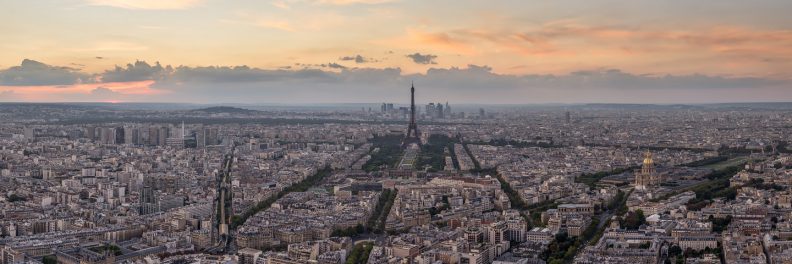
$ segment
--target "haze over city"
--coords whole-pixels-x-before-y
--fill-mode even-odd
[[[792,4],[788,1],[496,1],[302,0],[245,1],[180,0],[172,1],[128,0],[8,1],[0,11],[0,29],[4,32],[0,47],[0,101],[19,102],[174,102],[197,103],[371,103],[401,98],[411,80],[423,87],[420,100],[442,99],[462,103],[519,104],[565,103],[690,103],[792,101],[790,74],[792,54],[792,17],[786,15]]]

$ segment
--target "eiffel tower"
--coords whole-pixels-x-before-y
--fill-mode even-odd
[[[410,116],[410,120],[407,133],[402,143],[402,147],[406,147],[414,143],[420,145],[421,141],[420,142],[419,134],[417,126],[415,119],[415,113],[416,109],[415,102],[415,92],[414,83],[411,86],[411,99]]]

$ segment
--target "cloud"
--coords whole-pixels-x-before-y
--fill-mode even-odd
[[[122,41],[111,40],[109,41],[101,41],[93,42],[89,45],[80,48],[72,49],[72,51],[83,52],[106,52],[129,51],[144,51],[149,49],[149,47],[141,44]],[[100,57],[95,57],[98,59],[103,59]]]
[[[13,90],[2,90],[4,91],[0,91],[0,102],[8,102],[19,101],[23,99],[17,95]]]
[[[617,25],[594,25],[571,21],[553,21],[530,27],[491,27],[487,28],[473,27],[435,31],[426,31],[422,28],[409,28],[404,39],[399,40],[416,45],[441,49],[467,55],[485,56],[499,53],[532,58],[549,59],[569,70],[569,64],[594,63],[601,65],[616,65],[633,69],[685,73],[704,71],[717,74],[724,73],[747,75],[782,75],[788,66],[786,62],[792,60],[792,30],[785,29],[773,30],[735,26],[719,26],[684,30]],[[767,62],[767,57],[787,59],[783,61]]]
[[[433,33],[423,32],[411,29],[408,29],[407,34],[408,32],[409,37],[421,44],[426,44],[439,47],[443,49],[460,53],[469,54],[473,53],[474,48],[470,45],[470,41],[466,40],[464,36],[459,36],[457,32],[437,32]]]
[[[163,78],[171,72],[173,71],[172,66],[162,67],[158,61],[153,67],[144,61],[137,61],[133,64],[127,64],[126,68],[116,66],[114,70],[105,71],[101,76],[102,81],[107,82],[124,82],[148,80],[158,80]]]
[[[350,68],[337,63],[329,63],[317,65],[300,64],[292,69],[262,69],[245,66],[175,67],[137,61],[126,66],[107,71],[100,76],[102,83],[53,85],[51,81],[41,86],[15,86],[0,83],[0,90],[5,101],[36,100],[61,101],[111,100],[162,102],[192,102],[196,103],[217,102],[258,103],[317,103],[398,101],[406,98],[409,82],[415,81],[420,100],[474,103],[546,103],[551,102],[574,103],[607,102],[640,103],[676,103],[792,100],[792,80],[751,77],[734,77],[693,74],[687,75],[659,75],[635,74],[616,69],[590,69],[555,75],[545,74],[499,74],[487,65],[468,65],[464,67],[431,68],[420,74],[405,74],[398,68]],[[25,62],[25,69],[45,66]]]
[[[115,102],[130,98],[130,96],[113,90],[109,88],[103,87],[97,87],[89,92],[88,94],[76,95],[66,95],[71,97],[70,101],[93,102]]]
[[[286,21],[278,20],[258,20],[253,23],[255,26],[265,28],[275,29],[288,32],[296,32],[296,29],[292,26],[290,22]]]
[[[201,3],[201,0],[88,0],[88,3],[92,5],[103,6],[107,6],[127,9],[140,10],[162,10],[185,9],[196,6]]]
[[[356,55],[352,56],[344,56],[340,58],[339,59],[339,60],[346,61],[353,61],[358,64],[366,63],[371,62],[376,62],[378,61],[370,58],[367,58],[360,55]]]
[[[0,70],[0,86],[24,86],[47,85],[66,85],[89,82],[93,82],[94,78],[90,75],[79,72],[79,70],[74,68],[48,65],[34,60],[24,59],[19,66],[14,66],[4,70]]]
[[[91,95],[99,97],[111,97],[120,95],[121,94],[110,89],[103,87],[97,87],[90,92]]]
[[[334,5],[344,5],[365,4],[369,5],[378,4],[382,4],[387,3],[396,2],[396,0],[315,0],[315,3],[321,4]]]
[[[327,67],[335,69],[345,69],[348,67],[335,63],[329,63],[328,62]]]
[[[270,70],[253,68],[246,66],[225,66],[193,67],[182,66],[174,68],[173,73],[157,83],[162,84],[185,83],[246,83],[269,82],[286,82],[294,80],[299,80],[319,82],[332,81],[334,73],[313,69],[285,70],[281,69],[275,70]]]
[[[290,9],[290,4],[283,0],[276,0],[271,2],[271,5],[275,6],[275,7],[287,10]]]
[[[415,53],[413,54],[406,55],[406,57],[411,58],[413,62],[417,63],[418,64],[437,64],[435,60],[437,57],[436,55],[426,54]]]
[[[179,101],[202,102],[217,100],[225,102],[371,102],[403,97],[405,85],[414,80],[422,97],[428,100],[448,100],[460,102],[519,103],[573,102],[634,102],[638,103],[722,101],[767,100],[792,99],[789,80],[698,75],[646,75],[634,74],[615,69],[599,69],[579,71],[558,75],[516,75],[495,73],[491,67],[483,65],[469,65],[465,67],[431,68],[424,74],[403,74],[399,68],[347,68],[335,63],[329,63],[322,66],[341,71],[326,71],[317,69],[269,70],[241,66],[227,67],[177,67],[171,74],[156,82],[154,89],[174,92],[166,95]]]
[[[442,90],[470,90],[472,98],[478,98],[485,87],[487,91],[502,91],[528,89],[537,89],[549,95],[559,91],[642,91],[650,90],[665,91],[747,89],[754,87],[782,87],[790,82],[786,80],[780,80],[750,77],[743,78],[701,75],[638,75],[615,69],[598,69],[573,72],[561,75],[515,75],[494,73],[491,67],[484,65],[468,65],[463,68],[456,67],[444,68],[429,68],[425,74],[402,75],[400,68],[349,68],[336,63],[329,63],[316,66],[342,70],[337,72],[306,68],[293,70],[289,69],[267,70],[245,66],[205,67],[193,67],[181,66],[169,71],[170,66],[154,66],[150,68],[163,69],[153,75],[159,89],[167,89],[173,85],[184,88],[192,85],[220,83],[244,86],[248,84],[264,87],[271,85],[298,84],[308,90],[330,84],[337,84],[343,87],[368,86],[380,84],[398,84],[411,78]],[[338,94],[345,94],[349,90],[339,87]],[[146,65],[145,61],[135,63]],[[257,90],[250,94],[259,94]]]

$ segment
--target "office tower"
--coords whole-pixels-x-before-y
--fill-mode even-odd
[[[159,128],[158,139],[158,145],[162,146],[166,145],[167,139],[169,135],[169,128],[164,126]]]
[[[137,135],[136,130],[135,128],[131,127],[124,127],[124,135],[123,139],[124,143],[129,144],[136,144],[135,140],[137,139],[133,138]]]
[[[122,144],[126,143],[125,140],[125,131],[123,127],[118,127],[114,129],[115,136],[114,137],[114,144]]]
[[[208,128],[206,132],[206,144],[207,146],[212,145],[217,145],[219,140],[219,130],[216,128]]]
[[[427,118],[431,118],[435,117],[435,108],[434,103],[430,103],[425,106],[425,117]]]
[[[85,137],[89,139],[90,140],[95,140],[96,138],[96,127],[92,126],[90,126],[86,128],[86,133]]]
[[[196,129],[195,133],[196,147],[199,148],[204,148],[206,145],[206,129],[201,127],[201,128]]]
[[[100,143],[105,144],[116,144],[116,133],[115,129],[111,128],[101,128],[99,131],[99,139]]]
[[[159,128],[155,127],[151,126],[153,127],[149,127],[148,140],[148,144],[154,146],[159,145]]]
[[[140,192],[139,209],[139,214],[144,215],[153,213],[157,211],[157,205],[156,207],[157,200],[156,193],[154,188],[155,184],[156,184],[152,178],[147,178],[144,180],[144,184]]]

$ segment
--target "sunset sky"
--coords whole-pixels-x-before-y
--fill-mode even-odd
[[[459,103],[680,103],[792,101],[792,1],[703,0],[699,1],[582,1],[345,0],[167,0],[29,0],[0,2],[0,101],[61,102],[88,101],[230,103],[310,103],[405,102],[410,82],[415,81],[420,101],[449,101]]]

